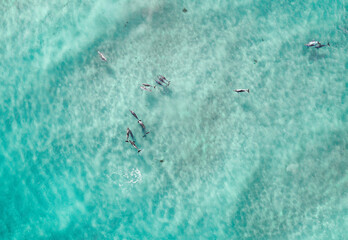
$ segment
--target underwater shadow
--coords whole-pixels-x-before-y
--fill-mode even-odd
[[[327,57],[327,54],[321,54],[320,55],[319,50],[315,49],[315,51],[310,51],[310,53],[308,59],[311,61],[315,61],[319,60],[324,59]]]

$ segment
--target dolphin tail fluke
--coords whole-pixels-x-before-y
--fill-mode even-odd
[[[249,89],[247,89],[247,92],[250,93]]]
[[[127,139],[125,142],[129,142]]]
[[[329,41],[327,45],[330,46]]]
[[[139,151],[138,149],[138,153],[142,150],[140,149]]]

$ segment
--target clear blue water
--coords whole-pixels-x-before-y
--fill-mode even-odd
[[[344,0],[327,1],[244,1],[86,0],[5,0],[0,2],[0,181],[0,239],[297,239],[348,239],[348,161],[348,50],[348,4]],[[168,89],[158,87],[150,93],[139,88],[142,83],[154,83],[157,74],[162,74],[172,81]],[[140,153],[125,142],[127,126],[133,131]],[[151,133],[143,139],[141,129],[129,109],[137,113]],[[313,39],[332,45],[321,49],[307,48],[303,45]],[[235,88],[249,88],[251,93],[233,93]],[[102,51],[109,61],[101,62],[96,51]]]

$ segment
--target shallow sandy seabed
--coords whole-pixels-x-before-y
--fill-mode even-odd
[[[126,0],[69,1],[5,0],[0,5],[0,51],[2,59],[0,65],[0,173],[2,185],[0,192],[0,239],[121,239],[348,239],[347,200],[348,114],[347,5],[344,1],[206,1],[154,1]],[[172,82],[168,88],[157,87],[150,92],[140,90],[141,83],[153,84],[160,73]],[[303,45],[313,39],[332,44],[330,48],[307,48]],[[140,154],[125,140],[127,126],[133,131]],[[150,132],[144,139],[141,128],[128,109],[134,110]],[[251,93],[233,93],[235,88],[249,88]],[[101,62],[96,51],[101,51],[109,61]]]

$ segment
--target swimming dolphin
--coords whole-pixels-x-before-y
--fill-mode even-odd
[[[164,78],[159,78],[160,81],[168,86],[169,86],[170,82],[169,83],[164,81]]]
[[[144,83],[143,82],[143,86],[148,87],[152,87],[152,85]]]
[[[160,75],[158,76],[157,76],[160,81],[164,83],[165,83],[164,79],[165,81],[165,77],[161,75]]]
[[[146,128],[142,121],[140,120],[138,120],[138,122],[142,127],[144,130]]]
[[[321,44],[317,41],[313,40],[313,41],[308,42],[310,43],[305,44],[305,46],[310,47],[314,46],[318,44]]]
[[[315,46],[315,48],[319,48],[327,46],[330,46],[329,41],[327,45],[322,45],[320,42],[319,45]]]
[[[238,93],[243,92],[248,92],[249,94],[249,89],[235,89],[237,90],[233,90]]]
[[[139,120],[136,114],[134,114],[136,113],[131,110],[129,110],[135,118]]]
[[[129,136],[130,134],[133,140],[134,138],[134,137],[130,129],[128,127],[127,129],[127,135],[126,136],[127,140],[124,142],[128,142],[129,141],[128,138],[129,140]]]
[[[152,92],[151,90],[143,86],[140,87],[140,88],[147,91]]]
[[[160,75],[158,76],[157,76],[159,80],[168,86],[169,86],[170,82],[170,81],[167,80],[164,76]]]
[[[142,149],[138,149],[138,148],[133,141],[129,140],[129,141],[133,147],[134,146],[138,151],[138,154],[141,150]]]
[[[100,57],[103,61],[107,61],[106,57],[99,51],[98,52],[98,53]]]
[[[162,86],[164,85],[159,81],[160,80],[155,79],[156,83]]]
[[[145,137],[147,137],[145,136],[151,132],[149,131],[145,133],[146,134],[142,136]]]

